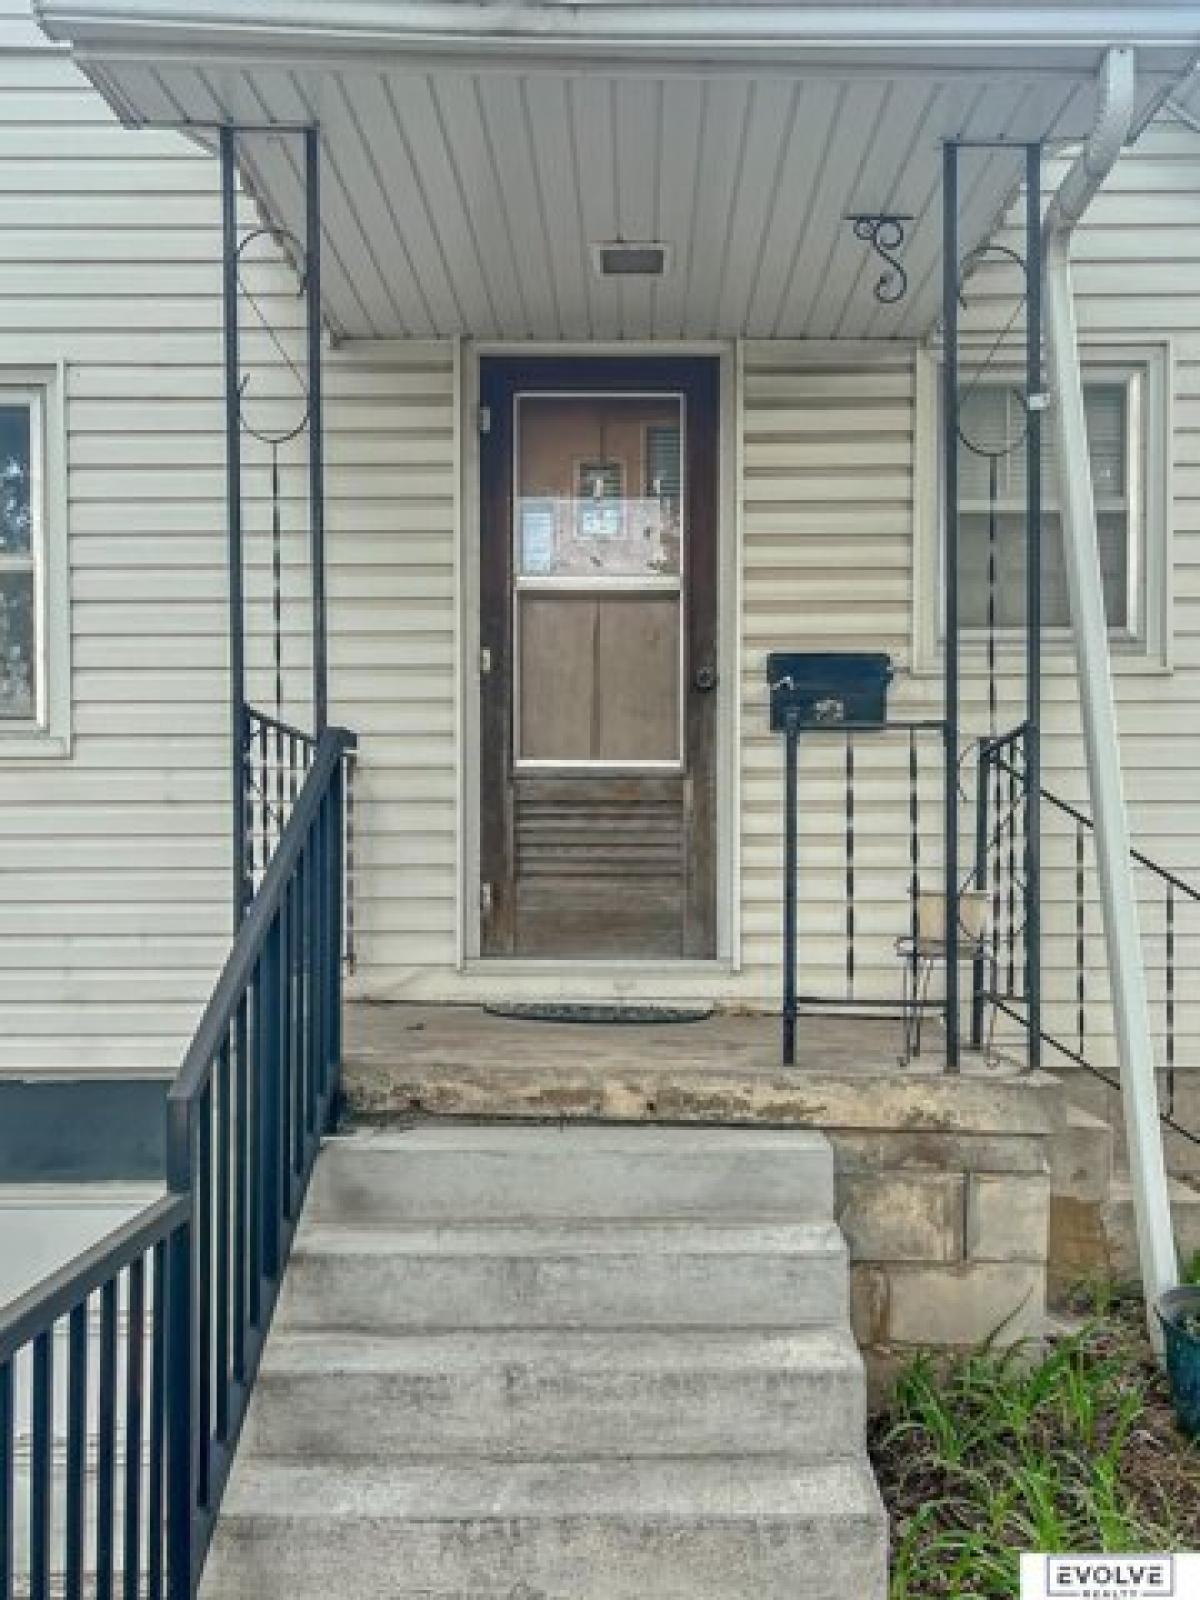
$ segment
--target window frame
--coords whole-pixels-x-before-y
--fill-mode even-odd
[[[31,547],[34,601],[34,715],[28,718],[0,718],[0,759],[68,756],[71,744],[71,685],[67,503],[65,463],[65,368],[61,366],[28,368],[0,367],[0,404],[30,405]]]
[[[1137,534],[1127,542],[1128,623],[1108,629],[1111,652],[1125,664],[1158,671],[1171,670],[1171,456],[1171,351],[1168,344],[1109,342],[1085,345],[1081,350],[1084,384],[1123,384],[1127,394],[1127,452],[1132,471],[1126,493],[1128,525]],[[944,588],[943,431],[941,421],[941,352],[921,351],[917,357],[915,403],[913,642],[914,672],[941,672],[944,643]],[[1043,625],[1044,662],[1048,671],[1071,669],[1071,629],[1062,625]],[[961,628],[960,645],[965,670],[980,670],[986,659],[987,627],[972,624]],[[1005,671],[1024,650],[1024,628],[1010,626],[996,629],[997,650]],[[1016,357],[993,364],[994,382],[1023,387],[1023,369]],[[1058,498],[1049,484],[1046,498]]]

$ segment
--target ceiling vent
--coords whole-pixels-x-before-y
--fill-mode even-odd
[[[670,263],[668,245],[658,242],[646,242],[615,241],[592,244],[593,269],[602,277],[663,277],[668,270]]]

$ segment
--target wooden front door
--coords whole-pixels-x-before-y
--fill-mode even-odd
[[[718,368],[710,359],[545,359],[518,361],[485,358],[481,365],[481,811],[482,949],[484,954],[579,958],[704,958],[716,954],[715,881],[717,662]]]

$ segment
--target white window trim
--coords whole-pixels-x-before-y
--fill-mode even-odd
[[[1135,627],[1110,632],[1112,655],[1121,670],[1168,671],[1172,669],[1172,521],[1171,517],[1172,353],[1169,343],[1106,341],[1081,347],[1084,380],[1135,380],[1145,438],[1145,463],[1141,479],[1143,544],[1133,557],[1138,562]],[[916,675],[936,675],[942,671],[941,603],[942,599],[940,353],[924,349],[917,354],[915,379],[914,524],[912,607],[913,670]],[[1075,670],[1068,629],[1047,627],[1043,633],[1044,668],[1050,674]],[[963,628],[960,643],[963,671],[978,674],[986,671],[986,639],[984,629]],[[1000,669],[1007,672],[1019,666],[1025,652],[1022,630],[1007,629],[996,634]],[[997,376],[1021,384],[1023,375],[1016,359],[996,367]]]
[[[35,525],[34,556],[34,589],[37,644],[35,663],[36,716],[27,720],[0,720],[0,760],[69,756],[71,745],[71,647],[66,467],[65,365],[50,367],[0,368],[0,403],[7,395],[35,401],[37,415],[34,475],[41,480],[40,515]]]

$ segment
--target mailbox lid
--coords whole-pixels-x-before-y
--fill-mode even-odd
[[[776,732],[785,729],[790,719],[805,727],[836,726],[848,723],[879,724],[886,719],[886,689],[893,676],[892,658],[884,652],[820,652],[773,652],[768,655],[767,672],[771,703],[771,725]]]

